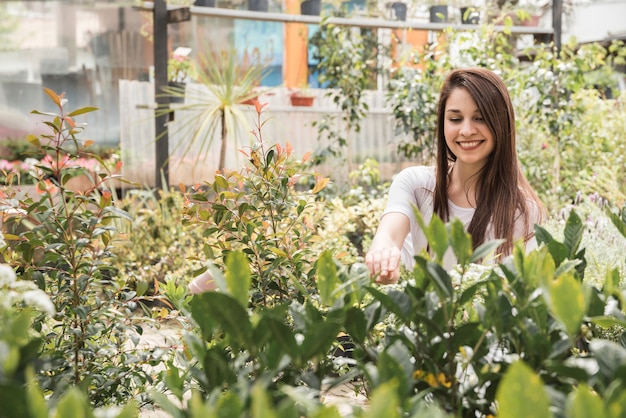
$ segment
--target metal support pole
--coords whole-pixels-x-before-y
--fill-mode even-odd
[[[555,49],[557,54],[561,53],[562,43],[562,22],[563,4],[563,0],[553,0],[552,18],[553,24],[553,32]]]
[[[155,112],[156,154],[155,185],[157,189],[164,187],[163,180],[169,184],[169,137],[166,124],[169,118],[168,113],[162,110],[169,107],[169,97],[162,94],[162,87],[167,85],[167,76],[168,54],[167,46],[168,36],[167,24],[168,22],[168,14],[165,0],[156,0],[154,3],[153,14],[153,27],[154,69],[155,100],[158,108]]]

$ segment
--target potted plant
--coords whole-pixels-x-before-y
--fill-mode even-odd
[[[460,7],[461,17],[461,22],[464,24],[480,24],[480,12],[478,7],[472,6],[466,6]]]
[[[188,153],[193,145],[198,145],[198,155],[205,155],[219,131],[221,145],[218,169],[222,170],[225,165],[225,157],[228,140],[231,134],[237,147],[238,139],[237,134],[239,126],[244,126],[248,132],[249,119],[239,106],[244,102],[260,94],[255,90],[266,73],[266,67],[260,62],[250,62],[240,59],[238,52],[234,49],[216,51],[208,51],[199,55],[193,65],[200,88],[189,89],[187,93],[187,100],[183,106],[179,106],[176,110],[187,111],[188,116],[182,128],[186,130],[184,136],[189,139],[186,144],[179,144],[184,146],[183,154]],[[178,89],[168,88],[168,93],[176,97],[186,93]],[[174,110],[168,107],[159,110],[170,115]]]
[[[298,89],[294,89],[289,92],[290,101],[292,106],[309,107],[313,105],[315,97],[316,97],[314,93],[310,90],[306,88],[302,88]]]
[[[321,0],[303,0],[300,5],[301,11],[301,15],[306,15],[319,16],[321,12]]]
[[[172,55],[168,61],[168,83],[169,87],[183,94],[170,95],[170,102],[176,103],[180,103],[184,102],[184,95],[186,83],[193,79],[195,75],[194,66],[193,62],[189,56],[191,49],[187,47],[178,47],[172,54]]]
[[[431,23],[443,23],[448,21],[448,3],[444,0],[436,0],[432,2],[429,8],[429,19]]]

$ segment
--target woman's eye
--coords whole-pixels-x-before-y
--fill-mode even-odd
[[[451,122],[456,123],[461,121],[463,119],[457,118],[449,118],[448,120]]]

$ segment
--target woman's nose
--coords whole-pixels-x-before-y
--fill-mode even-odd
[[[463,121],[459,131],[460,135],[467,137],[472,136],[476,131],[473,121],[469,120],[464,120],[466,121]]]

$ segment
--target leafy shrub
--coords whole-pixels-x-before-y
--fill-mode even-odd
[[[311,210],[315,203],[314,195],[325,187],[329,180],[318,175],[302,172],[302,162],[291,159],[291,146],[269,145],[263,141],[260,131],[263,106],[256,101],[256,109],[258,114],[256,135],[257,141],[248,151],[243,151],[250,163],[240,172],[217,173],[213,182],[203,187],[193,187],[188,196],[189,204],[186,209],[187,223],[202,225],[207,239],[204,251],[208,259],[222,266],[231,252],[238,250],[245,254],[253,272],[253,303],[269,307],[279,301],[301,299],[311,285],[314,259],[311,254],[310,245],[314,237],[314,230],[310,220]],[[315,185],[311,191],[301,192],[296,190],[297,181],[309,175],[315,178]]]
[[[5,237],[9,244],[3,251],[4,260],[14,269],[21,280],[32,281],[50,296],[56,312],[53,318],[35,317],[34,327],[44,338],[35,366],[39,384],[53,403],[73,386],[79,388],[94,405],[126,402],[144,391],[144,386],[152,378],[141,366],[156,360],[150,353],[132,349],[127,342],[133,335],[137,339],[129,304],[136,294],[123,287],[123,282],[115,281],[111,265],[116,236],[115,224],[122,219],[130,219],[128,214],[115,206],[112,193],[106,183],[117,176],[113,171],[120,167],[109,168],[100,157],[87,151],[92,141],[78,139],[84,128],[76,121],[80,116],[96,109],[82,108],[69,113],[65,111],[66,99],[49,89],[44,89],[59,110],[59,114],[44,114],[50,118],[45,123],[50,129],[50,135],[29,136],[28,141],[49,157],[48,163],[36,165],[38,195],[22,195],[12,187],[3,191],[1,211],[10,214],[10,222],[5,224]],[[95,175],[85,168],[72,163],[84,156],[96,159],[105,170]],[[81,175],[88,176],[92,186],[81,192],[72,191],[68,186],[70,179]]]

